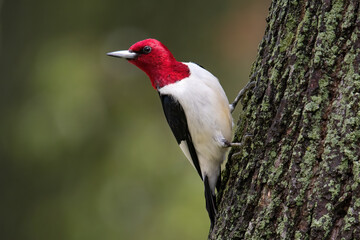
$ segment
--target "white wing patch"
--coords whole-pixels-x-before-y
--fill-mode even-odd
[[[192,160],[188,147],[187,142],[183,140],[179,145],[184,154],[189,161],[192,165],[195,169],[195,167]]]

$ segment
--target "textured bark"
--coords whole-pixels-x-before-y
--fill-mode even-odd
[[[219,210],[216,224],[208,239],[360,239],[360,106],[360,31],[359,0],[315,0],[307,1],[285,0],[274,0],[271,5],[264,37],[259,47],[258,55],[251,72],[250,81],[257,81],[255,89],[249,92],[243,101],[243,113],[239,120],[235,140],[240,141],[246,133],[254,136],[241,149],[232,149],[223,176],[222,189],[218,195]]]

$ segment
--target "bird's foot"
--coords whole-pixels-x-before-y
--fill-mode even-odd
[[[223,139],[222,144],[223,142],[223,146],[224,148],[233,147],[241,147],[245,144],[247,140],[251,139],[254,136],[250,134],[245,134],[247,135],[244,135],[242,142],[230,142],[225,139]]]
[[[231,113],[233,112],[237,105],[240,99],[242,99],[246,92],[251,89],[255,87],[256,83],[255,81],[251,81],[253,82],[249,82],[243,89],[241,89],[234,101],[229,105]]]
[[[245,134],[247,135],[244,135],[242,142],[238,143],[232,143],[236,145],[235,146],[242,148],[246,142],[252,138],[254,136],[250,134]],[[241,153],[240,149],[239,151],[236,151],[238,152],[232,154],[231,158],[235,157]]]

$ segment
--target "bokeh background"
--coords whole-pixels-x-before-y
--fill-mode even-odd
[[[202,183],[179,149],[163,115],[161,104],[146,75],[134,66],[123,60],[107,57],[105,52],[126,49],[135,42],[150,37],[159,39],[171,50],[178,60],[197,62],[218,76],[231,102],[246,82],[265,28],[267,11],[271,0],[234,0],[214,1],[116,0],[64,0],[60,1],[38,0],[0,0],[0,215],[0,240],[43,240],[153,239],[206,239],[209,227],[209,222],[205,207]]]

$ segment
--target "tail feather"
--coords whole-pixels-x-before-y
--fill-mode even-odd
[[[217,211],[216,201],[216,197],[211,190],[207,176],[205,176],[204,183],[205,190],[206,208],[208,212],[209,217],[211,222],[211,229],[213,228]]]
[[[218,178],[216,184],[217,193],[219,193],[221,186],[221,170],[219,167],[219,173]]]

